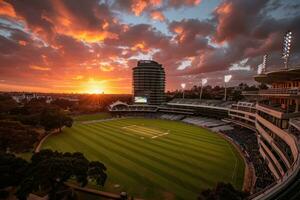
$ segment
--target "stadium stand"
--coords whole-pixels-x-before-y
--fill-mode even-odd
[[[226,124],[226,123],[220,120],[209,118],[197,116],[198,117],[188,117],[182,120],[184,121],[184,122],[200,126],[204,127],[211,128],[219,126],[222,126]]]
[[[162,114],[160,118],[162,119],[175,120],[181,120],[186,116],[182,115],[168,114]]]
[[[246,158],[249,163],[252,163],[255,170],[255,175],[256,177],[254,187],[254,192],[258,192],[266,188],[271,185],[275,182],[275,178],[273,176],[266,163],[260,154],[259,151],[258,141],[257,140],[256,133],[248,129],[240,127],[241,126],[234,126],[234,130],[230,130],[220,131],[223,133],[234,140],[241,148],[243,151]]]
[[[169,102],[168,104],[184,104],[195,105],[206,106],[217,107],[230,108],[233,103],[236,103],[231,101],[213,100],[209,100],[191,99],[180,99],[176,98]]]
[[[190,99],[173,99],[173,100],[167,103],[166,106],[178,109],[179,108],[189,109],[193,109],[194,114],[198,116],[200,115],[203,116],[207,117],[223,119],[228,117],[228,111],[230,107],[233,102],[229,101],[214,100],[210,100]]]

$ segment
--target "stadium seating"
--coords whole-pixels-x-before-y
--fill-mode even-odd
[[[186,116],[182,115],[170,114],[164,114],[159,118],[163,119],[174,120],[180,120],[184,118]]]
[[[221,120],[210,118],[202,117],[199,116],[195,117],[187,117],[182,120],[183,122],[199,126],[207,128],[215,132],[218,132],[224,130],[232,130],[233,128],[226,122],[221,121]]]
[[[253,164],[255,170],[256,180],[254,187],[254,192],[258,192],[263,189],[275,182],[275,180],[265,162],[261,156],[259,152],[259,148],[256,136],[254,132],[248,129],[239,127],[240,126],[236,126],[235,125],[234,130],[230,130],[222,131],[222,133],[223,133],[234,140],[235,142],[239,144],[239,145],[245,153],[247,160]]]
[[[168,103],[175,104],[183,104],[200,105],[206,106],[219,107],[223,107],[230,108],[230,107],[234,102],[230,101],[214,100],[209,100],[191,99],[180,99],[176,98],[178,99],[174,99]]]

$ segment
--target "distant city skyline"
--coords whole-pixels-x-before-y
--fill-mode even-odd
[[[77,0],[73,1],[31,0],[24,1],[10,0],[0,0],[0,91],[20,91],[70,93],[132,93],[132,68],[136,66],[138,60],[155,60],[164,66],[166,73],[166,91],[170,90],[181,89],[181,84],[185,82],[187,90],[194,85],[201,85],[201,79],[207,78],[207,85],[223,85],[224,75],[232,74],[232,79],[228,85],[236,85],[242,82],[247,83],[254,83],[252,77],[257,71],[258,66],[263,62],[263,56],[268,53],[267,68],[270,70],[284,67],[282,56],[283,38],[286,31],[291,30],[293,34],[289,64],[293,66],[300,64],[300,1],[286,0],[170,0]]]

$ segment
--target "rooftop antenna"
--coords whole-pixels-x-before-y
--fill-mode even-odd
[[[282,57],[284,60],[285,69],[288,69],[288,65],[290,54],[290,50],[292,37],[292,33],[293,32],[289,31],[285,34],[284,38],[283,49],[283,57]]]

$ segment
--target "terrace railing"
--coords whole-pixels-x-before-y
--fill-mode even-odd
[[[244,95],[269,95],[267,94],[274,95],[290,95],[295,96],[300,95],[300,89],[298,88],[270,88],[270,89],[255,91],[245,91],[241,93]]]

